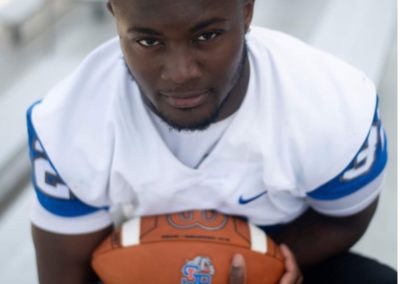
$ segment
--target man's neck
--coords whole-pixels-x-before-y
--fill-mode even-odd
[[[244,60],[245,60],[243,68],[243,73],[242,71],[240,77],[231,91],[228,99],[221,110],[216,120],[216,121],[220,121],[228,117],[236,112],[240,107],[246,95],[250,78],[250,66],[248,56],[246,56]]]

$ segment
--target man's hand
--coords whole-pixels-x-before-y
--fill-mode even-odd
[[[303,282],[303,278],[300,270],[298,266],[294,255],[286,245],[282,244],[280,247],[282,254],[284,258],[285,268],[286,271],[280,280],[279,284],[299,284]],[[246,284],[246,268],[244,259],[242,255],[237,254],[233,257],[230,276],[230,284]]]

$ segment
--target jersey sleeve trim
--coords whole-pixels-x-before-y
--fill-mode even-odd
[[[98,210],[92,213],[73,218],[69,218],[56,215],[50,212],[40,204],[38,200],[34,196],[30,212],[30,219],[33,224],[42,229],[54,233],[72,235],[83,234],[95,232],[110,226],[113,224],[111,216],[109,212],[104,210]]]
[[[313,191],[306,194],[309,199],[321,201],[331,201],[340,199],[350,195],[365,187],[379,176],[383,171],[386,165],[388,157],[387,150],[386,136],[379,117],[378,111],[378,107],[376,106],[375,114],[371,128],[362,146],[354,158],[342,172],[334,178]]]
[[[76,217],[92,213],[103,209],[107,209],[107,207],[94,207],[84,203],[73,194],[64,181],[49,158],[34,128],[31,117],[34,107],[42,101],[38,101],[29,108],[27,112],[27,118],[28,136],[30,157],[32,165],[32,182],[39,202],[45,209],[54,214],[65,217]]]
[[[381,173],[377,178],[353,194],[334,200],[325,201],[323,200],[317,200],[309,198],[306,199],[307,203],[316,211],[326,215],[340,217],[349,216],[357,213],[361,211],[371,204],[378,196],[382,190],[384,178],[384,173]]]

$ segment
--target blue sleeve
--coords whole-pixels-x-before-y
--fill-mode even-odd
[[[377,104],[374,117],[369,133],[363,144],[353,159],[342,172],[333,179],[307,194],[308,199],[312,206],[323,211],[327,208],[334,210],[334,206],[343,207],[357,207],[357,204],[362,202],[374,195],[376,197],[383,179],[382,174],[386,165],[388,156],[387,151],[387,147],[386,136],[379,116],[378,103]]]
[[[32,123],[31,115],[33,108],[40,102],[37,102],[28,109],[27,114],[27,121],[30,158],[32,165],[32,181],[39,203],[49,212],[62,217],[77,217],[92,213],[107,208],[99,208],[93,207],[82,202],[73,194],[59,174],[49,158],[38,137]]]

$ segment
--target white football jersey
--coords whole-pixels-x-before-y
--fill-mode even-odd
[[[242,104],[218,138],[198,165],[194,167],[182,162],[165,143],[166,138],[161,135],[142,99],[137,85],[128,74],[117,37],[90,53],[74,73],[50,91],[44,99],[31,107],[28,112],[29,142],[33,167],[33,182],[37,195],[32,214],[32,222],[46,230],[69,234],[87,233],[111,225],[110,211],[120,207],[129,216],[150,215],[196,209],[215,209],[223,213],[245,216],[252,222],[263,227],[285,224],[295,219],[309,207],[323,214],[334,216],[347,216],[365,209],[378,196],[387,158],[385,136],[379,119],[375,87],[364,74],[340,60],[287,35],[266,29],[253,27],[247,37],[250,78],[248,89]]]

